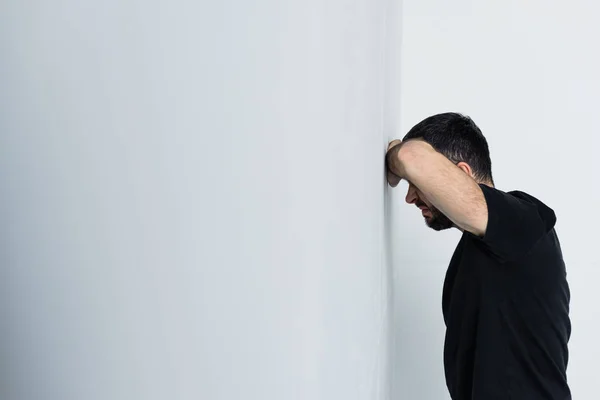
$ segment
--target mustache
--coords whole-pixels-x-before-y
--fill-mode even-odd
[[[420,201],[416,201],[415,204],[418,207],[423,207],[421,206],[429,208],[424,202]]]

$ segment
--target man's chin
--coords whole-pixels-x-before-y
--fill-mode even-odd
[[[425,219],[425,221],[428,227],[436,231],[440,231],[449,229],[453,227],[455,225],[450,220],[446,218],[433,217],[429,217]]]

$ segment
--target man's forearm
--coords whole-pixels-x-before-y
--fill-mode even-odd
[[[388,155],[388,168],[395,174],[411,183],[419,189],[430,202],[458,226],[463,229],[478,235],[483,235],[487,226],[487,206],[481,189],[475,180],[443,155],[435,150],[432,146],[421,140],[409,140],[391,149]]]

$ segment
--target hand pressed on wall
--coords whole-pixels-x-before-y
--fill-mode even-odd
[[[388,154],[391,149],[396,146],[402,144],[401,140],[397,139],[390,141],[386,152],[385,163],[386,175],[388,183],[391,187],[396,187],[399,183],[401,181],[401,177],[400,177],[392,172],[389,167],[388,162]]]

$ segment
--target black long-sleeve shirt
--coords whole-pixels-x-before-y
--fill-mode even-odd
[[[456,249],[447,271],[443,293],[443,313],[447,329],[444,350],[444,361],[447,385],[453,400],[571,400],[571,395],[567,381],[568,343],[571,331],[569,312],[570,292],[560,244],[554,227],[556,220],[554,211],[532,196],[519,191],[505,192],[480,184],[486,199],[489,217],[485,235],[481,238],[465,231]]]

